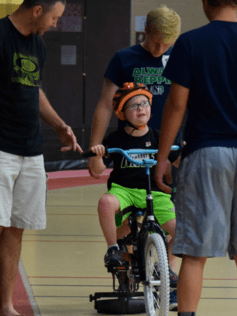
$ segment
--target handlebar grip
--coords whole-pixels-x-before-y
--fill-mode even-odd
[[[96,156],[96,153],[94,153],[91,151],[87,151],[85,152],[84,152],[81,154],[83,158],[87,158]]]

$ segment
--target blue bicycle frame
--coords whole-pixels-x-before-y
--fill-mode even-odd
[[[152,159],[135,160],[129,155],[134,154],[153,154],[158,152],[158,150],[142,149],[136,149],[124,150],[120,148],[111,148],[106,150],[108,154],[115,153],[119,153],[123,155],[128,161],[138,166],[142,166],[146,168],[145,169],[147,179],[146,183],[147,187],[146,186],[147,195],[146,199],[147,203],[147,212],[148,220],[154,220],[153,209],[153,199],[151,193],[150,169],[150,168],[155,165],[156,165],[157,161]],[[171,148],[172,151],[175,151],[180,150],[180,146],[174,144]]]
[[[144,220],[139,233],[137,236],[137,251],[133,251],[137,255],[140,274],[140,280],[145,282],[145,266],[144,255],[143,251],[139,251],[140,249],[144,249],[144,240],[146,240],[145,235],[149,232],[155,232],[159,234],[164,240],[167,253],[168,253],[167,239],[165,234],[163,230],[157,222],[154,216],[153,205],[153,198],[151,192],[150,169],[153,166],[158,162],[152,159],[148,159],[136,160],[129,155],[134,154],[153,154],[158,152],[158,150],[141,149],[123,150],[119,148],[111,148],[106,150],[108,154],[115,153],[119,153],[123,155],[128,161],[136,165],[145,167],[146,177],[146,189],[147,193],[146,200],[146,220]],[[180,146],[175,145],[171,147],[172,151],[180,150]]]

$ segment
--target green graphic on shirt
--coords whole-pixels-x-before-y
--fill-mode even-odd
[[[164,92],[164,85],[170,85],[171,81],[166,78],[162,76],[164,69],[163,67],[158,68],[156,67],[147,67],[145,68],[134,68],[132,76],[134,77],[134,82],[141,83],[148,85],[152,85],[150,88],[150,90],[153,94],[158,95],[162,95]]]
[[[145,159],[151,159],[155,160],[155,154],[130,154],[130,157],[138,161],[143,161]],[[124,157],[122,159],[120,168],[122,169],[127,168],[144,168],[144,166],[139,166],[130,162]]]
[[[14,53],[13,60],[13,65],[12,82],[15,82],[28,86],[38,87],[40,83],[40,72],[37,58],[32,56],[26,56],[20,53]]]

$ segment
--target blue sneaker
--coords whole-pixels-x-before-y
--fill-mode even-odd
[[[176,273],[170,268],[172,267],[169,267],[169,272],[170,284],[170,288],[177,288],[178,277]]]
[[[176,289],[172,291],[170,291],[170,299],[169,310],[172,311],[176,311],[178,310],[177,295],[177,291]]]
[[[177,287],[178,277],[176,273],[172,270],[170,266],[169,267],[169,271],[170,287],[172,289],[176,289]],[[158,270],[157,264],[155,264],[154,275],[155,278],[156,276],[156,279],[160,279],[160,272],[158,271],[159,269]]]

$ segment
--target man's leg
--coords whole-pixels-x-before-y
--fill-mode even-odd
[[[197,307],[200,299],[202,288],[203,276],[203,272],[205,264],[207,258],[203,257],[194,257],[183,255],[182,262],[179,274],[178,285],[177,289],[178,297],[178,312],[196,312]]]
[[[3,316],[21,315],[15,311],[12,301],[16,278],[18,269],[18,265],[21,251],[21,245],[22,241],[23,229],[20,229],[12,227],[7,228],[2,226],[0,229],[0,315]]]

